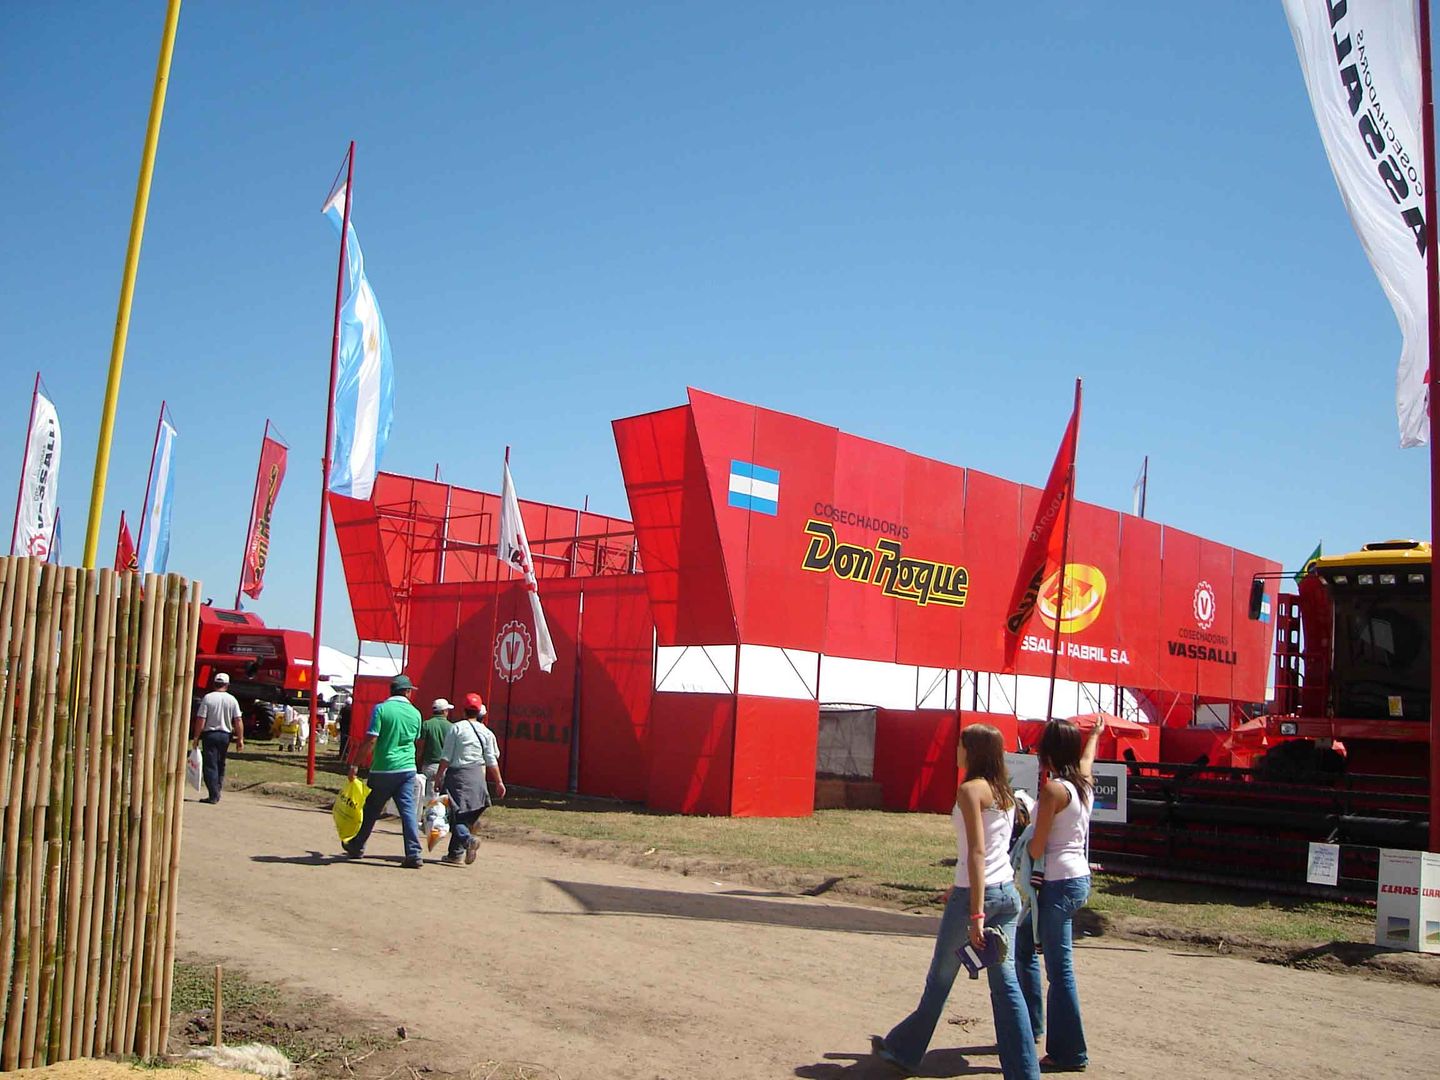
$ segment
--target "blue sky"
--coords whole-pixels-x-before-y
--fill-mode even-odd
[[[335,236],[319,209],[350,137],[358,141],[354,219],[395,350],[398,407],[385,467],[493,489],[507,443],[521,496],[628,516],[609,420],[682,402],[686,384],[818,419],[919,453],[1038,485],[1048,471],[1078,374],[1087,380],[1078,485],[1081,498],[1125,509],[1142,455],[1151,455],[1150,517],[1296,565],[1321,538],[1329,551],[1428,531],[1427,453],[1398,450],[1393,388],[1400,335],[1346,216],[1323,154],[1282,10],[1276,3],[790,4],[218,4],[191,0],[182,13],[135,302],[102,533],[108,559],[120,508],[138,514],[159,401],[168,399],[181,433],[171,568],[203,579],[218,602],[233,599],[262,424],[268,415],[293,446],[260,612],[273,624],[309,627],[335,266]],[[151,3],[0,4],[0,204],[4,209],[0,473],[18,468],[32,371],[42,368],[65,427],[61,491],[68,560],[78,561],[121,270],[164,5]],[[333,540],[326,642],[351,648],[354,638]]]

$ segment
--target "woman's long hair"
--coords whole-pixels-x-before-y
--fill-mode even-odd
[[[1049,720],[1042,734],[1037,749],[1040,765],[1055,777],[1073,784],[1084,800],[1090,802],[1092,781],[1083,774],[1079,766],[1083,748],[1083,739],[1078,728],[1067,720]]]
[[[964,780],[983,779],[990,785],[996,806],[1002,810],[1009,810],[1014,804],[1014,797],[1005,763],[1004,739],[1000,731],[992,726],[984,724],[972,724],[961,730],[960,741],[966,752],[966,772]]]

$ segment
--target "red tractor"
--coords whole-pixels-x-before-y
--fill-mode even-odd
[[[230,676],[229,688],[244,712],[246,737],[270,738],[274,735],[275,715],[284,704],[308,711],[316,677],[311,634],[305,632],[267,627],[259,616],[248,612],[205,607],[201,611],[195,690],[197,697],[210,689],[214,675],[223,672]]]

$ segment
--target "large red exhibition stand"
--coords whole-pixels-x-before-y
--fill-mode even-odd
[[[685,405],[614,422],[631,520],[523,500],[521,506],[557,660],[547,674],[533,660],[535,629],[523,585],[495,557],[498,496],[434,481],[380,474],[370,501],[331,498],[358,633],[363,639],[401,643],[420,701],[480,692],[488,702],[509,783],[642,802],[661,811],[738,816],[804,816],[814,807],[819,690],[760,695],[743,670],[747,645],[802,652],[796,672],[818,670],[817,654],[950,671],[997,672],[1004,661],[1003,619],[1039,490],[851,435],[808,420],[691,390]],[[1188,720],[1198,703],[1264,700],[1271,625],[1245,617],[1251,579],[1279,565],[1219,543],[1103,507],[1076,503],[1069,560],[1085,590],[1085,605],[1062,626],[1058,676],[1076,682],[1131,688],[1157,725]],[[961,725],[982,719],[1001,728],[1011,746],[1023,742],[1023,725],[1013,714],[881,709],[877,711],[874,773],[887,808],[944,811],[954,802],[956,742]],[[712,693],[657,691],[656,650],[704,647],[740,651]],[[1018,675],[1048,675],[1052,635],[1043,596],[1036,624],[1017,655]],[[1153,759],[1162,744],[1157,740],[1111,750]]]

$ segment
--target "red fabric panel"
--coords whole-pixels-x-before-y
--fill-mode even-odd
[[[1061,655],[1058,677],[1079,681],[1112,684],[1128,682],[1133,664],[1120,662],[1130,658],[1120,632],[1122,621],[1118,616],[1120,565],[1120,515],[1116,512],[1078,501],[1074,505],[1067,559],[1071,568],[1067,608],[1075,617],[1070,620],[1071,632],[1062,624]],[[1044,630],[1052,632],[1049,623]]]
[[[818,732],[818,705],[815,701],[743,696],[737,698],[734,763],[730,815],[738,817],[810,817],[814,810]]]
[[[1053,628],[1042,621],[1038,606],[1020,632],[1021,642],[1015,657],[1014,669],[1017,674],[1047,676],[1050,672]],[[1036,515],[1043,494],[1042,490],[1024,484],[1021,488],[1021,535],[1016,539],[1023,551],[1028,536],[1028,530]],[[1020,564],[1018,558],[1015,565],[1018,574]],[[1014,577],[1006,585],[1013,587]]]
[[[652,623],[645,585],[637,576],[597,581],[586,586],[582,627],[581,698],[579,728],[580,747],[578,787],[583,794],[642,801],[647,795],[649,722],[653,674]]]
[[[390,678],[386,676],[361,675],[356,678],[352,696],[351,722],[349,738],[357,742],[364,739],[374,707],[389,697]]]
[[[964,611],[960,667],[983,671],[999,671],[1002,665],[1005,616],[1020,560],[1021,487],[1017,484],[971,469],[966,471],[965,528],[960,547],[970,580],[970,591]]]
[[[1197,692],[1204,697],[1228,699],[1232,697],[1233,671],[1238,654],[1235,648],[1233,621],[1234,609],[1233,548],[1202,540],[1196,598],[1192,602],[1192,628],[1201,635],[1201,643],[1207,647],[1207,657],[1197,661]]]
[[[987,724],[998,729],[1003,736],[1005,748],[1013,752],[1020,747],[1020,721],[1015,715],[1006,713],[993,713],[965,710],[961,711],[961,729],[976,723]]]
[[[892,447],[842,433],[836,439],[834,504],[864,517],[879,521],[904,523],[904,482],[907,454]],[[886,595],[874,584],[845,580],[830,574],[828,616],[824,651],[827,655],[895,662],[898,601]],[[840,526],[836,528],[842,543],[846,537],[863,548],[873,546],[879,535],[869,530]]]
[[[502,770],[508,782],[553,791],[568,790],[575,683],[575,642],[578,613],[578,587],[572,582],[553,581],[542,587],[543,609],[558,658],[548,674],[542,671],[533,658],[517,679],[508,683],[495,676],[489,703],[489,723],[496,734],[502,753]],[[496,640],[513,624],[522,624],[533,647],[535,628],[524,584],[519,582],[501,587],[498,630],[485,654],[493,659]]]
[[[722,551],[724,580],[728,583],[731,606],[737,626],[744,625],[747,597],[747,571],[746,562],[751,512],[728,505],[730,467],[733,459],[779,468],[777,462],[755,462],[755,439],[756,407],[701,392],[691,388],[688,392],[693,428],[704,473],[708,507]],[[785,502],[784,471],[781,467],[781,501]],[[737,640],[733,632],[726,642]]]
[[[462,586],[429,586],[417,593],[411,600],[408,651],[406,672],[418,688],[413,700],[427,716],[429,702],[441,696],[456,702],[454,682],[458,640],[456,629]]]
[[[948,812],[954,803],[957,783],[956,750],[959,730],[955,713],[944,710],[909,711],[877,709],[874,778],[881,785],[883,802],[888,810]]]
[[[392,592],[377,517],[370,502],[332,494],[328,496],[357,634],[360,639],[383,642],[401,642],[403,638],[398,608]]]
[[[1121,516],[1120,528],[1118,581],[1112,582],[1107,603],[1115,620],[1116,636],[1123,644],[1129,664],[1124,667],[1123,685],[1146,687],[1160,686],[1158,666],[1162,646],[1158,633],[1161,598],[1161,568],[1162,528],[1158,523],[1127,514]]]
[[[1232,671],[1232,694],[1235,701],[1262,702],[1266,697],[1266,685],[1273,651],[1279,590],[1286,582],[1270,579],[1265,580],[1265,594],[1269,601],[1269,618],[1265,621],[1249,619],[1249,593],[1254,575],[1261,573],[1278,573],[1281,569],[1280,564],[1236,549],[1234,553],[1234,573],[1231,592],[1233,649],[1236,653],[1236,663]]]
[[[724,816],[730,813],[731,756],[734,733],[735,699],[729,695],[656,693],[652,698],[647,806],[657,811]]]
[[[1194,601],[1200,577],[1200,538],[1167,526],[1163,531],[1163,553],[1160,622],[1161,646],[1158,653],[1156,689],[1193,695],[1198,689],[1197,663],[1188,656],[1188,648],[1196,644],[1192,639],[1197,631],[1194,612]]]
[[[904,477],[904,527],[909,534],[893,538],[900,542],[904,556],[965,568],[962,549],[965,526],[965,470],[927,458],[907,454]],[[960,667],[961,627],[969,622],[968,594],[965,608],[930,601],[923,606],[909,601],[897,601],[897,663],[949,668]]]
[[[688,406],[616,421],[612,425],[640,550],[640,560],[661,645],[735,643],[735,618],[730,599],[714,512]]]
[[[773,516],[717,504],[717,513],[744,523],[747,528],[745,558],[738,568],[732,561],[730,574],[744,573],[747,604],[741,624],[745,642],[820,652],[824,646],[828,592],[836,584],[861,587],[837,581],[831,574],[802,571],[803,557],[809,542],[805,524],[812,519],[824,520],[830,512],[830,493],[834,490],[836,429],[768,410],[756,410],[753,446],[739,458],[781,471],[781,495],[777,514]],[[871,540],[836,524],[840,537],[867,545]],[[728,500],[728,458],[723,463]]]
[[[446,534],[447,544],[444,563],[444,579],[448,582],[468,582],[491,581],[495,578],[496,560],[483,549],[489,547],[492,551],[500,500],[493,495],[452,486],[451,490]]]

